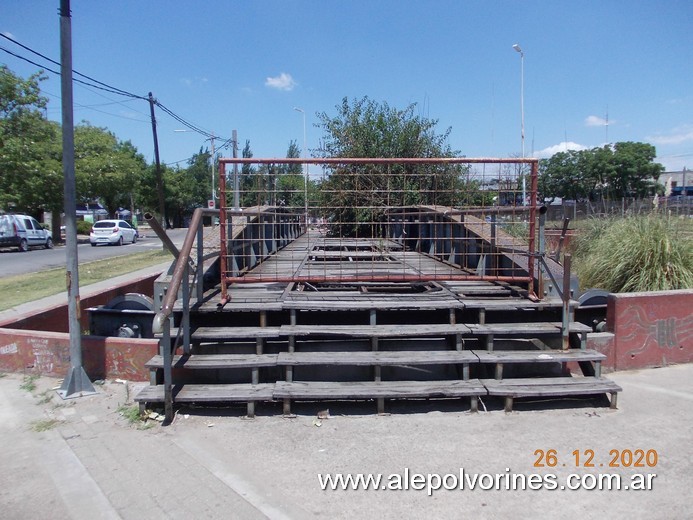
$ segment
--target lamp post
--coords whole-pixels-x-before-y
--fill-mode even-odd
[[[521,115],[521,135],[522,157],[524,160],[525,156],[525,141],[524,118],[524,53],[519,44],[515,44],[511,47],[520,54],[521,62],[521,86],[520,93]],[[524,168],[521,168],[522,176],[522,188],[523,192],[522,194],[523,206],[526,205],[526,180],[523,172]]]
[[[308,165],[309,164],[305,163],[304,188],[304,213],[306,229],[306,232],[308,232],[308,199],[307,195],[308,177]],[[303,117],[303,149],[302,154],[304,158],[307,158],[306,139],[306,119],[305,110],[294,106],[294,110],[301,113]]]

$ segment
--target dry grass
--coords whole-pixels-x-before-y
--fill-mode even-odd
[[[687,219],[653,213],[649,215],[610,219],[592,219],[581,227],[575,246],[576,268],[582,287],[601,288],[611,292],[634,292],[693,288],[693,238],[689,231],[693,224]]]

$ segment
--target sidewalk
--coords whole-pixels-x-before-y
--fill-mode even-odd
[[[555,402],[508,414],[499,409],[470,415],[455,401],[429,412],[425,402],[393,405],[394,415],[372,415],[372,403],[331,410],[330,419],[315,420],[320,404],[296,404],[297,418],[285,419],[268,405],[259,406],[259,418],[243,420],[244,406],[216,409],[180,409],[172,425],[138,429],[118,414],[118,406],[130,402],[139,385],[108,382],[98,387],[99,395],[64,401],[55,394],[56,379],[40,378],[32,392],[20,388],[23,382],[20,373],[0,377],[0,495],[4,518],[94,519],[99,518],[147,519],[160,518],[298,518],[456,518],[677,519],[690,518],[690,502],[693,425],[693,364],[658,369],[612,373],[609,377],[623,387],[618,411],[602,407],[562,407]],[[559,479],[575,474],[617,473],[625,478],[635,473],[654,474],[652,490],[450,490],[439,490],[428,496],[425,490],[322,491],[318,483],[318,473],[441,474],[458,474],[462,467],[467,474],[556,474]],[[640,450],[658,453],[655,467],[608,468],[612,451]],[[556,449],[556,467],[536,467],[551,460],[540,455]],[[594,452],[593,468],[583,467],[590,450]],[[48,420],[56,421],[45,431],[35,431]],[[577,468],[573,451],[577,450],[581,461]]]

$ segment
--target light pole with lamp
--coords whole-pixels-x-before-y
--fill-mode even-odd
[[[308,232],[308,199],[307,195],[308,179],[308,165],[309,164],[305,163],[304,188],[304,213],[306,229],[306,232]],[[305,160],[307,158],[306,139],[306,119],[305,110],[294,106],[294,110],[301,113],[303,117],[303,156]]]
[[[524,160],[525,156],[525,141],[524,118],[524,53],[519,44],[515,44],[511,47],[520,54],[521,62],[521,85],[520,94],[521,108],[521,135],[522,157]],[[526,180],[524,174],[524,163],[521,168],[522,176],[522,205],[524,206],[527,204],[526,199]]]

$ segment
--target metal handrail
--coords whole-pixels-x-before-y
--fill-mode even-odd
[[[201,223],[203,216],[215,216],[219,214],[219,210],[215,210],[204,208],[197,208],[194,212],[183,244],[179,252],[173,271],[172,278],[160,309],[155,316],[153,322],[153,333],[163,333],[164,325],[172,313],[182,281],[184,275],[187,267],[191,266],[191,260],[190,256],[194,242],[197,236],[197,230]]]

